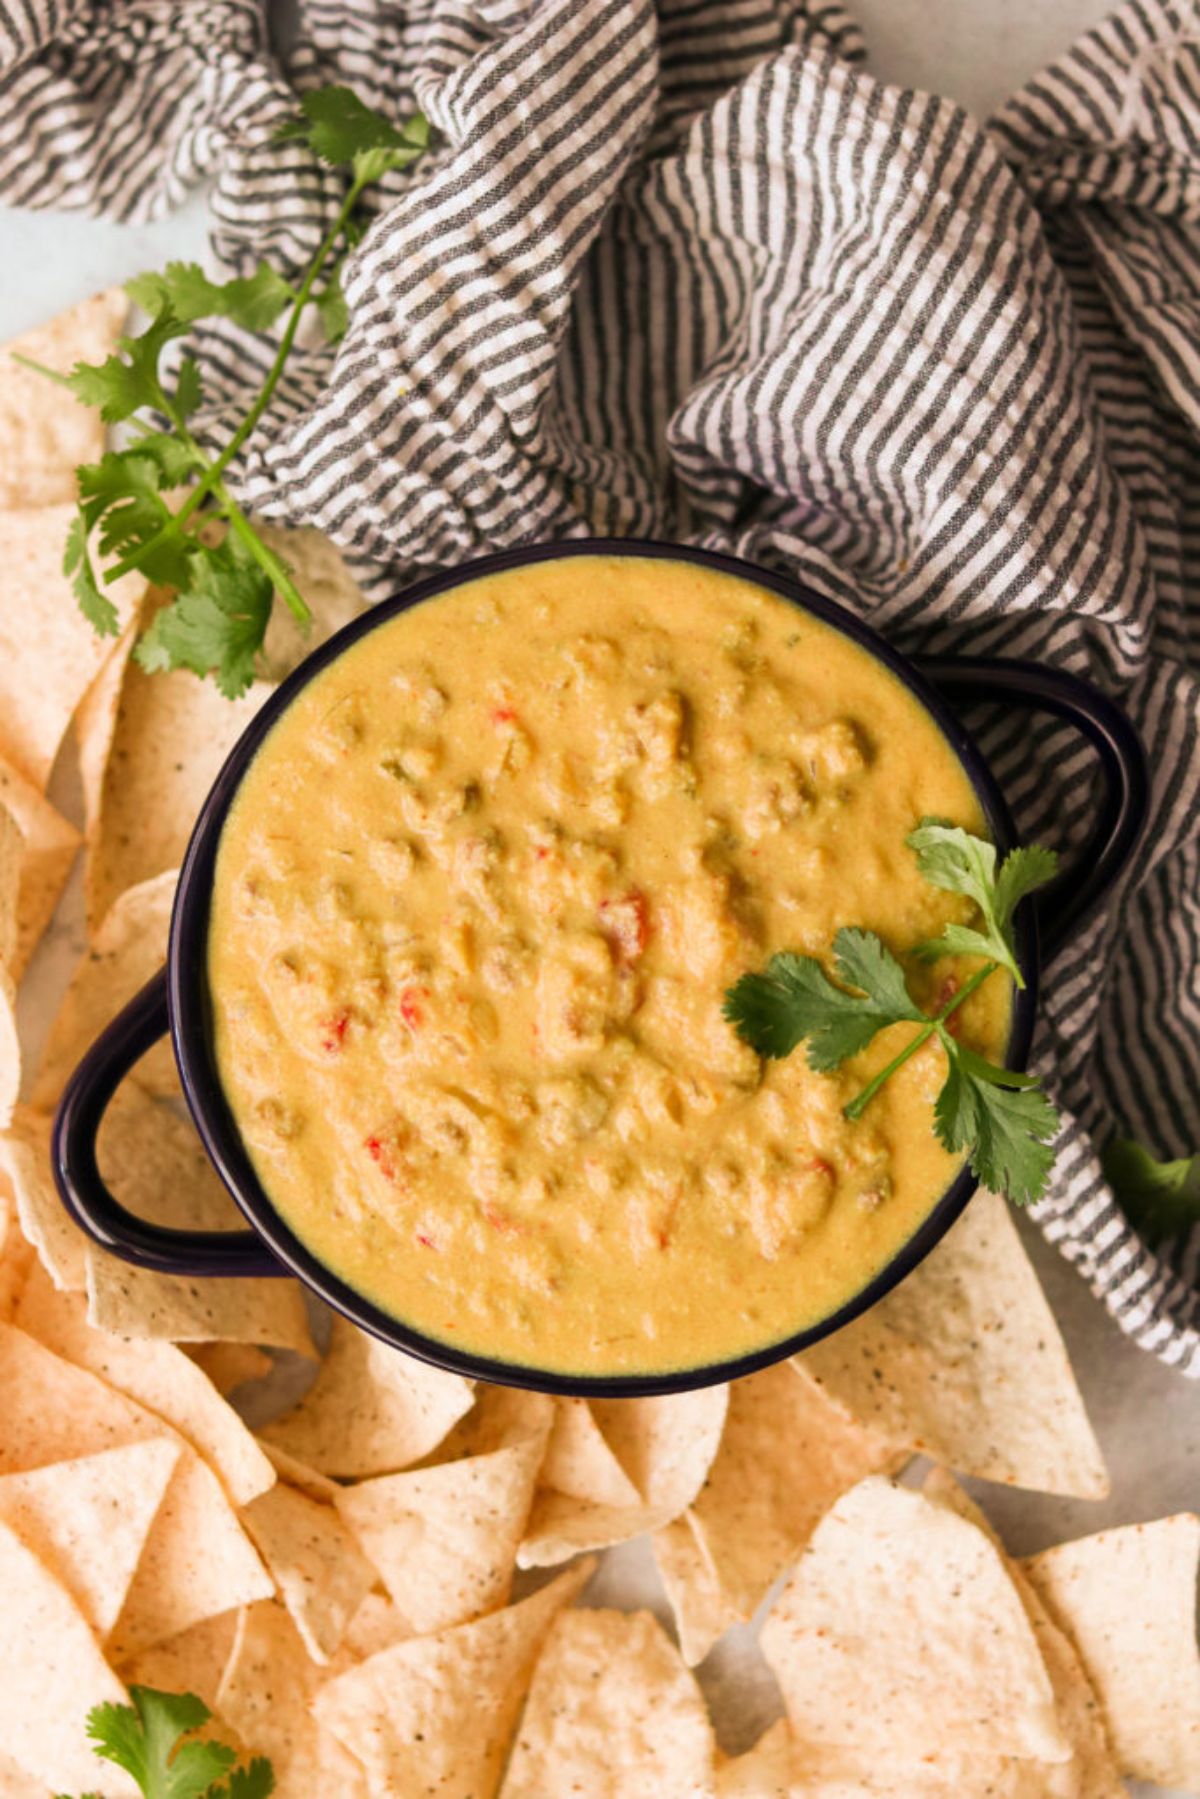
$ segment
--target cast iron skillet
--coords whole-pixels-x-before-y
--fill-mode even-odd
[[[507,550],[416,584],[344,628],[296,669],[258,713],[225,763],[203,807],[185,858],[172,917],[167,966],[133,999],[86,1054],[64,1091],[55,1122],[52,1154],[59,1193],[77,1224],[109,1251],[140,1266],[189,1277],[295,1274],[333,1307],[375,1336],[435,1366],[476,1378],[557,1393],[620,1397],[690,1390],[752,1373],[830,1334],[869,1307],[917,1266],[963,1210],[977,1183],[964,1168],[895,1258],[843,1307],[814,1326],[745,1357],[653,1375],[576,1376],[538,1369],[534,1342],[528,1367],[471,1354],[416,1332],[363,1297],[314,1256],[289,1229],[258,1182],[222,1092],[213,1053],[205,947],[215,858],[225,816],[250,762],[272,726],[303,686],[353,643],[409,607],[485,575],[552,559],[596,554],[692,562],[757,583],[844,633],[898,677],[936,721],[965,768],[1001,852],[1015,842],[1011,817],[987,765],[947,702],[999,701],[1056,714],[1075,725],[1098,754],[1103,790],[1098,819],[1079,859],[1018,916],[1018,952],[1027,987],[1015,996],[1008,1061],[1023,1068],[1032,1033],[1039,969],[1098,903],[1128,862],[1146,819],[1147,785],[1144,751],[1127,718],[1097,690],[1069,675],[1026,662],[975,658],[934,660],[916,666],[851,613],[793,580],[721,554],[657,542],[588,540]],[[117,1085],[139,1057],[169,1031],[187,1103],[209,1158],[253,1229],[227,1233],[176,1231],[144,1221],[122,1207],[99,1177],[95,1146],[101,1119]]]

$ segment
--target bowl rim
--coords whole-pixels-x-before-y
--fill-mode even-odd
[[[933,718],[966,772],[1001,854],[1016,845],[1015,827],[999,787],[974,740],[916,665],[856,614],[792,577],[720,551],[647,539],[586,538],[505,549],[424,578],[402,589],[341,628],[284,679],[236,742],[205,799],[183,861],[170,924],[167,976],[171,1039],[186,1103],[206,1152],[242,1214],[283,1266],[338,1312],[377,1338],[432,1366],[474,1379],[568,1396],[641,1397],[693,1390],[747,1376],[789,1357],[837,1331],[867,1310],[915,1269],[961,1214],[979,1183],[965,1165],[897,1253],[840,1307],[815,1324],[740,1356],[690,1367],[643,1373],[574,1374],[469,1352],[416,1330],[367,1298],[319,1259],[288,1226],[270,1200],[250,1161],[216,1071],[206,953],[215,859],[227,812],[260,745],[302,689],[352,645],[412,607],[489,575],[543,562],[589,556],[685,562],[720,571],[764,588],[846,635],[894,675]],[[1005,1063],[1023,1069],[1032,1036],[1038,985],[1037,924],[1032,907],[1023,907],[1016,920],[1018,958],[1027,986],[1014,992]]]

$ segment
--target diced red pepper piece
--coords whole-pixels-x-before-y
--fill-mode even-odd
[[[644,952],[650,935],[649,908],[646,896],[636,889],[631,889],[620,898],[602,900],[599,907],[601,932],[611,941],[618,961],[627,965],[637,961]]]
[[[320,1047],[327,1054],[337,1054],[342,1050],[349,1022],[349,1012],[344,1009],[320,1021],[318,1027],[320,1034]]]
[[[517,719],[515,710],[509,706],[497,706],[491,713],[492,722],[497,726],[513,722]]]
[[[424,1014],[420,1002],[429,998],[430,990],[426,987],[409,986],[402,990],[400,996],[400,1011],[403,1019],[410,1029],[417,1030],[424,1022]]]
[[[813,1157],[808,1164],[808,1171],[821,1175],[826,1178],[832,1179],[836,1173],[834,1167],[829,1161],[822,1157]]]
[[[935,998],[935,1008],[939,1012],[955,997],[960,987],[960,982],[957,977],[949,976],[942,981]],[[955,1010],[944,1022],[944,1027],[949,1034],[957,1037],[960,1026],[960,1014]]]

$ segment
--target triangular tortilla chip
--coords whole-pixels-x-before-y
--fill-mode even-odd
[[[0,1165],[6,1169],[13,1186],[22,1233],[36,1250],[42,1267],[56,1287],[72,1291],[82,1290],[86,1282],[86,1238],[67,1212],[55,1186],[51,1171],[50,1135],[53,1122],[49,1116],[18,1105],[0,1141]]]
[[[162,966],[166,956],[170,917],[177,877],[173,871],[124,894],[108,916],[70,984],[54,1023],[34,1082],[31,1103],[37,1110],[52,1112],[70,1075],[104,1028]],[[173,1094],[179,1088],[170,1043],[164,1040],[138,1062],[137,1080],[155,1093]]]
[[[22,841],[16,916],[17,940],[10,971],[14,980],[19,980],[39,939],[55,910],[80,845],[80,834],[32,785],[5,763],[0,760],[0,803],[7,809],[20,829]]]
[[[0,1742],[27,1772],[47,1782],[56,1793],[76,1792],[135,1799],[138,1791],[132,1779],[114,1766],[96,1761],[86,1734],[87,1708],[104,1702],[127,1703],[125,1690],[106,1664],[89,1627],[67,1591],[14,1532],[0,1520],[0,1591],[4,1596],[4,1627],[0,1634]]]
[[[948,1753],[1066,1762],[1072,1753],[1057,1720],[1055,1698],[1032,1628],[997,1550],[983,1533],[955,1513],[874,1475],[844,1494],[821,1522],[785,1588],[772,1607],[761,1635],[762,1652],[778,1678],[791,1724],[800,1741],[869,1750],[914,1761],[933,1746]]]
[[[617,1458],[585,1399],[565,1397],[554,1399],[555,1414],[539,1484],[570,1497],[617,1508],[634,1507],[641,1503],[641,1495]]]
[[[376,1581],[376,1573],[333,1508],[313,1500],[289,1485],[279,1482],[242,1510],[241,1519],[264,1561],[313,1661],[327,1664],[340,1645],[347,1626]]]
[[[98,409],[83,405],[61,385],[13,360],[13,352],[60,374],[69,374],[76,363],[101,364],[114,349],[130,305],[121,289],[110,289],[78,304],[49,321],[0,347],[0,509],[49,506],[76,499],[76,466],[98,460],[105,449],[105,426]]]
[[[220,1339],[266,1343],[316,1358],[300,1284],[287,1278],[209,1278],[198,1280],[137,1268],[88,1241],[84,1252],[89,1321],[98,1328],[129,1338],[156,1337],[178,1343]],[[121,1085],[104,1119],[97,1145],[100,1172],[122,1204],[135,1214],[172,1229],[245,1230],[245,1221],[208,1159],[193,1126],[131,1078]],[[47,1160],[43,1176],[51,1185]]]
[[[171,1344],[152,1340],[132,1343],[93,1328],[87,1322],[80,1295],[56,1292],[40,1269],[32,1271],[18,1307],[17,1323],[55,1352],[91,1372],[173,1426],[217,1471],[235,1505],[243,1505],[274,1484],[275,1471],[254,1437],[192,1359]]]
[[[410,1638],[413,1633],[406,1619],[391,1599],[380,1593],[373,1592],[366,1596],[347,1629],[343,1645],[344,1650],[356,1660],[363,1660],[396,1643]]]
[[[795,1767],[795,1751],[787,1720],[779,1720],[759,1740],[751,1750],[733,1758],[718,1758],[716,1773],[716,1792],[719,1799],[801,1799],[802,1793]]]
[[[1073,1642],[1102,1706],[1117,1760],[1125,1775],[1185,1791],[1200,1790],[1200,1662],[1194,1624],[1198,1566],[1200,1562],[1200,1517],[1180,1514],[1157,1521],[1115,1528],[1053,1547],[1024,1561],[1021,1566],[1053,1619]]]
[[[691,1392],[640,1399],[591,1401],[592,1418],[611,1454],[611,1462],[600,1453],[581,1414],[564,1409],[558,1415],[525,1538],[517,1558],[522,1568],[559,1562],[580,1551],[601,1548],[659,1528],[679,1516],[699,1490],[718,1447],[727,1407],[728,1388],[716,1386]],[[565,1479],[578,1488],[592,1479],[608,1488],[613,1482],[613,1464],[638,1497],[629,1505],[605,1502],[548,1487],[549,1479]]]
[[[1017,1233],[1007,1201],[981,1190],[945,1238],[908,1278],[861,1317],[808,1350],[798,1360],[833,1400],[866,1425],[961,1471],[1010,1484],[1081,1497],[1103,1497],[1109,1480],[1056,1323]]]
[[[784,1362],[733,1384],[729,1390],[729,1406],[717,1454],[690,1509],[697,1540],[706,1553],[725,1593],[742,1617],[749,1619],[777,1576],[794,1561],[821,1518],[840,1494],[870,1473],[897,1470],[907,1453],[876,1433],[846,1418],[803,1371]]]
[[[187,1345],[187,1352],[202,1370],[224,1398],[244,1384],[261,1379],[270,1374],[274,1365],[269,1353],[252,1344],[224,1341],[206,1341]]]
[[[24,1331],[9,1323],[0,1326],[0,1473],[19,1472],[171,1433],[149,1412],[90,1373],[54,1353]]]
[[[116,1622],[150,1530],[180,1456],[179,1445],[164,1437],[121,1447],[26,1472],[0,1476],[0,1518],[18,1534],[69,1591],[91,1628],[103,1640]]]
[[[3,1161],[0,1155],[0,1323],[11,1322],[26,1280],[34,1252],[20,1227],[15,1192],[3,1170]]]
[[[111,749],[124,673],[140,630],[140,620],[145,600],[144,593],[142,602],[134,609],[107,659],[89,685],[77,706],[73,722],[86,837],[89,841],[95,833],[105,772]]]
[[[27,1773],[0,1748],[0,1799],[56,1799],[49,1788],[42,1782]]]
[[[439,1799],[495,1799],[506,1756],[539,1651],[556,1614],[577,1595],[593,1569],[586,1561],[568,1570],[519,1604],[433,1636],[412,1638],[386,1649],[324,1686],[313,1699],[314,1715],[363,1761],[372,1795],[432,1792]]]
[[[430,1466],[470,1456],[480,1456],[536,1438],[544,1456],[547,1442],[555,1417],[555,1401],[547,1394],[481,1382],[475,1389],[473,1406],[455,1425],[427,1460]]]
[[[396,1471],[428,1454],[472,1405],[472,1385],[458,1376],[434,1369],[375,1339],[341,1317],[334,1316],[329,1350],[314,1384],[296,1408],[262,1430],[261,1436],[327,1475],[354,1477]]]
[[[153,1525],[119,1617],[111,1633],[109,1646],[113,1661],[127,1661],[205,1619],[274,1594],[273,1584],[239,1523],[212,1469],[185,1447]]]
[[[378,1571],[388,1591],[414,1633],[430,1633],[476,1618],[505,1604],[510,1593],[517,1549],[528,1519],[543,1441],[535,1436],[503,1449],[425,1469],[364,1481],[336,1495],[336,1508]]]
[[[30,511],[0,512],[0,756],[42,793],[76,705],[113,649],[113,639],[98,636],[84,617],[62,567],[64,545],[76,510],[71,504],[57,504]],[[127,620],[145,587],[142,579],[129,575],[107,592]]]
[[[704,1660],[718,1638],[741,1617],[725,1593],[698,1541],[693,1514],[690,1510],[653,1533],[651,1540],[656,1566],[675,1619],[683,1659],[690,1668]]]
[[[274,1799],[367,1799],[368,1791],[359,1760],[313,1714],[308,1705],[327,1673],[311,1661],[288,1613],[278,1600],[267,1600],[247,1607],[240,1616],[234,1646],[217,1695],[216,1708],[255,1752],[269,1758],[275,1775]]]
[[[330,1503],[340,1488],[338,1482],[327,1477],[292,1455],[278,1445],[259,1438],[260,1445],[279,1476],[291,1486],[319,1503]]]
[[[157,1644],[119,1666],[117,1671],[127,1685],[151,1686],[160,1691],[196,1694],[212,1711],[216,1711],[219,1688],[233,1651],[240,1615],[240,1609],[232,1609],[208,1618]],[[214,1734],[211,1722],[203,1731],[206,1736]]]
[[[574,1609],[558,1615],[542,1649],[502,1790],[502,1799],[542,1799],[549,1794],[623,1795],[642,1791],[662,1799],[704,1799],[714,1793],[714,1738],[701,1693],[658,1622],[648,1613]]]

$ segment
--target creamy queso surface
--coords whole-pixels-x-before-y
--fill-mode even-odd
[[[944,1053],[931,1041],[851,1124],[841,1107],[912,1033],[896,1025],[833,1075],[811,1072],[802,1054],[763,1064],[721,1017],[725,988],[783,947],[829,959],[833,932],[850,922],[878,932],[899,953],[970,908],[921,879],[904,837],[925,814],[984,830],[973,790],[948,742],[903,686],[850,640],[753,583],[683,562],[580,555],[482,578],[380,624],[310,682],[272,729],[243,780],[219,844],[208,948],[218,1064],[225,1092],[264,1189],[301,1240],[356,1289],[400,1320],[456,1348],[557,1371],[592,1375],[683,1369],[763,1348],[822,1318],[855,1294],[914,1232],[959,1168],[930,1130]],[[958,1012],[963,1040],[1002,1055],[1011,1004],[1007,977],[995,975]],[[931,1000],[963,971],[949,960],[913,971],[914,987]]]

